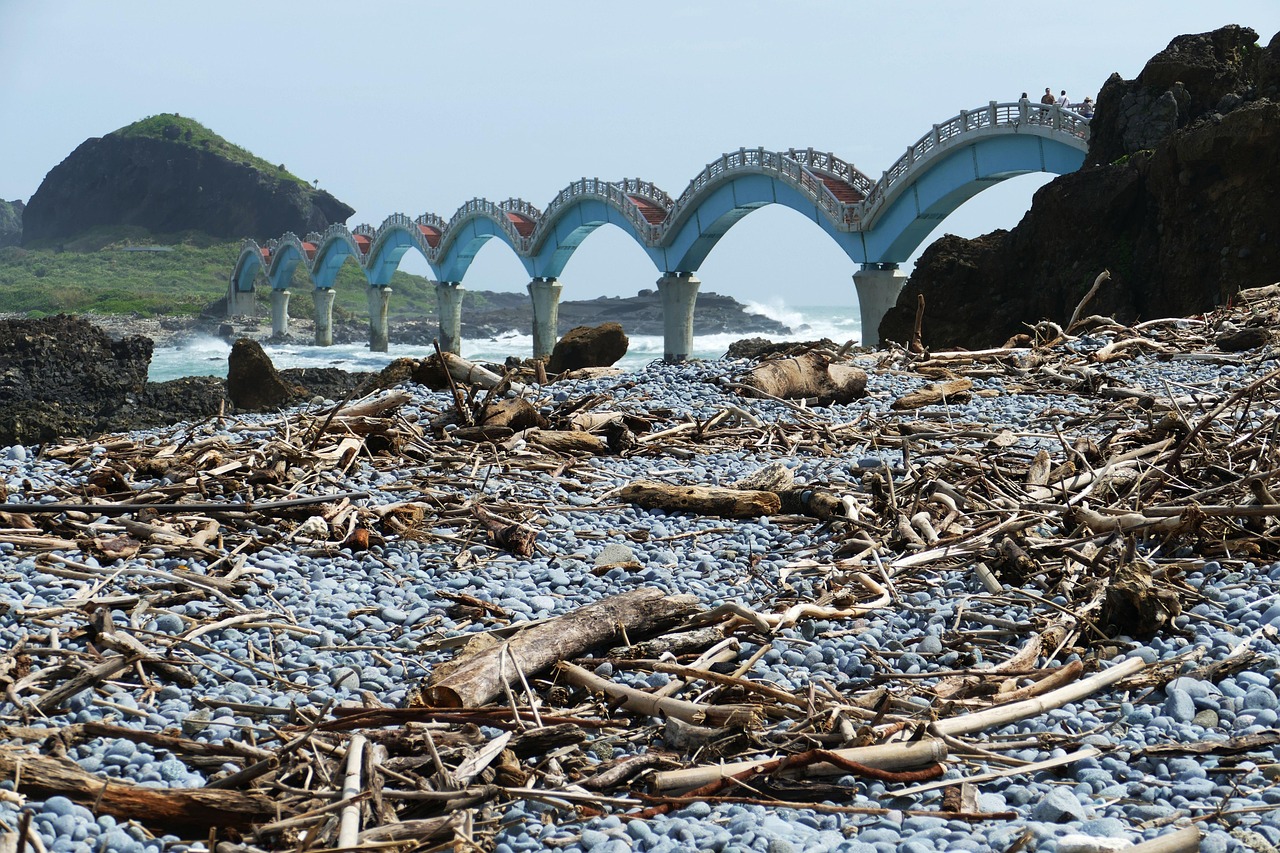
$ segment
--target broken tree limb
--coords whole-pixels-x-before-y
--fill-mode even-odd
[[[645,587],[617,595],[531,627],[496,646],[478,652],[463,660],[453,672],[426,687],[425,694],[434,705],[450,708],[475,707],[491,701],[501,694],[504,686],[518,682],[518,671],[533,677],[559,661],[579,656],[591,649],[615,643],[624,637],[634,638],[654,635],[698,610],[697,597],[692,595],[670,595],[662,589]],[[508,652],[517,665],[499,665]]]
[[[69,760],[44,756],[31,751],[0,746],[0,779],[18,780],[20,792],[40,799],[60,795],[119,819],[136,820],[149,827],[179,830],[206,830],[210,827],[245,827],[275,814],[276,804],[273,798],[255,793],[204,789],[154,788],[119,781],[85,772]]]
[[[1104,269],[1096,278],[1089,290],[1076,306],[1070,319],[1067,324],[1066,331],[1069,335],[1080,319],[1085,308],[1097,293],[1102,284],[1110,280],[1110,274],[1109,270]]]
[[[948,754],[947,746],[936,738],[910,742],[899,742],[834,750],[834,754],[845,760],[880,769],[893,770],[922,767],[942,761]],[[753,760],[703,766],[654,774],[652,784],[654,790],[663,793],[676,793],[700,788],[710,783],[761,767],[777,758],[766,758]],[[821,762],[803,767],[803,776],[828,776],[845,774],[846,770],[832,763]],[[782,775],[793,775],[793,771],[784,768]]]
[[[957,379],[934,383],[904,395],[893,402],[890,407],[895,410],[910,410],[936,404],[965,402],[969,399],[973,381],[967,378]]]
[[[745,394],[755,393],[783,399],[816,398],[823,403],[845,403],[866,396],[866,372],[851,364],[832,361],[825,355],[814,350],[798,356],[764,362],[751,370],[741,382]]]
[[[618,499],[647,508],[733,518],[748,518],[779,514],[781,507],[780,498],[775,492],[706,486],[678,486],[640,479],[622,487],[617,494]]]
[[[605,679],[573,664],[561,661],[556,671],[571,683],[619,702],[626,710],[661,718],[670,717],[701,726],[751,728],[763,719],[762,707],[748,704],[708,705],[654,694]]]

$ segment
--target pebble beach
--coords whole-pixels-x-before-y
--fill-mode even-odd
[[[618,711],[614,725],[592,730],[573,767],[526,761],[546,796],[506,796],[476,812],[466,830],[473,848],[498,851],[907,851],[1111,851],[1196,826],[1204,851],[1270,851],[1280,845],[1280,681],[1280,563],[1270,562],[1271,518],[1221,522],[1263,544],[1254,549],[1208,548],[1203,538],[1132,532],[1134,554],[1181,602],[1164,626],[1143,638],[1092,629],[1086,596],[1049,577],[983,580],[972,552],[912,562],[949,541],[945,523],[933,543],[856,548],[857,519],[726,518],[619,503],[616,491],[636,479],[725,487],[775,462],[805,484],[870,507],[874,488],[918,480],[925,465],[944,472],[954,456],[1047,451],[1059,463],[1077,438],[1104,443],[1122,421],[1150,425],[1149,412],[1175,412],[1191,427],[1207,419],[1266,447],[1247,474],[1265,474],[1277,401],[1274,383],[1251,393],[1255,406],[1214,411],[1280,364],[1267,347],[1236,355],[1213,352],[1206,320],[1168,321],[1167,335],[1197,341],[1175,358],[1172,343],[1101,363],[1090,356],[1134,334],[1105,329],[1058,340],[1033,359],[967,363],[971,394],[905,413],[892,403],[939,380],[902,353],[861,353],[868,395],[845,405],[742,398],[722,382],[751,365],[728,360],[648,366],[623,375],[529,387],[523,394],[548,416],[577,399],[649,421],[649,435],[677,431],[629,453],[562,458],[531,468],[529,446],[491,447],[482,453],[444,433],[421,441],[431,452],[387,466],[365,459],[306,478],[284,497],[360,494],[347,502],[367,510],[442,496],[522,508],[538,539],[532,556],[515,556],[443,515],[416,533],[381,530],[367,550],[305,518],[254,532],[253,520],[225,520],[249,545],[235,550],[214,538],[187,552],[154,539],[123,557],[85,543],[114,522],[87,509],[72,512],[83,533],[66,547],[37,546],[18,534],[66,536],[53,514],[34,515],[45,528],[20,532],[8,515],[0,538],[0,736],[7,747],[58,752],[34,732],[103,723],[215,745],[247,742],[276,749],[283,728],[347,706],[405,708],[424,679],[458,652],[456,638],[488,632],[496,623],[458,604],[459,595],[488,603],[512,626],[548,620],[643,586],[693,596],[706,609],[734,603],[764,614],[831,596],[838,575],[863,572],[891,593],[890,601],[851,618],[803,618],[768,631],[741,630],[737,662],[753,661],[746,677],[796,697],[856,698],[887,683],[889,718],[942,719],[966,711],[931,699],[930,689],[958,671],[972,675],[1007,659],[1051,621],[1069,619],[1066,641],[1036,658],[1035,667],[1079,666],[1087,676],[1140,659],[1141,675],[966,738],[968,754],[953,746],[939,781],[966,786],[964,817],[943,802],[945,784],[902,796],[914,784],[843,774],[811,794],[811,808],[740,791],[737,803],[713,796],[640,818],[638,806],[602,804],[589,815],[552,796],[599,765],[662,749],[687,765],[707,763],[672,746],[669,724]],[[222,419],[100,439],[60,455],[55,447],[0,447],[0,480],[10,505],[70,502],[120,452],[114,441],[137,447],[266,447],[291,428],[287,412]],[[12,778],[0,783],[0,840],[26,828],[48,851],[208,850],[207,835],[180,834],[100,813],[68,796],[25,796]],[[193,762],[139,738],[78,736],[60,750],[88,774],[160,788],[197,788],[245,768],[245,757]],[[85,629],[95,602],[110,611],[117,630],[158,648],[193,677],[189,684],[125,671],[52,704],[40,704],[64,657],[102,654]],[[1075,587],[1089,586],[1081,549],[1109,547],[1107,539],[1045,509],[1033,535],[1075,550]],[[138,607],[166,576],[223,576],[234,566],[239,586],[214,596],[170,594],[163,604]],[[406,383],[398,417],[421,426],[455,405],[449,393]],[[610,662],[601,649],[581,664],[602,677],[645,690],[660,690],[673,676]],[[755,745],[739,743],[729,760],[774,754],[794,717],[768,718]],[[936,457],[893,439],[884,425],[930,423],[938,437]],[[736,409],[746,414],[718,439],[686,427]],[[174,480],[133,468],[127,488],[161,495]],[[1053,384],[1067,364],[1092,372],[1088,387]],[[218,844],[219,851],[274,849],[248,837]],[[829,439],[784,441],[791,426]],[[196,642],[169,643],[209,624]],[[545,697],[550,675],[532,687]],[[852,584],[855,601],[874,597]]]

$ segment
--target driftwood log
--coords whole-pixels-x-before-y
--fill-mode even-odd
[[[69,760],[45,756],[28,750],[0,747],[0,780],[18,780],[19,792],[41,799],[59,795],[120,819],[144,821],[150,827],[161,826],[179,831],[206,831],[211,827],[246,827],[276,814],[276,801],[270,796],[239,791],[206,789],[152,788],[119,781],[88,773]]]
[[[449,708],[477,707],[496,699],[507,686],[542,672],[557,662],[579,656],[591,649],[611,645],[624,638],[636,639],[659,633],[699,609],[694,595],[671,595],[657,588],[643,587],[585,606],[563,616],[532,626],[504,642],[478,652],[459,662],[457,667],[434,683],[429,682],[424,693],[433,705]]]
[[[763,490],[742,490],[722,487],[702,486],[679,486],[640,479],[622,487],[617,494],[619,499],[645,508],[687,512],[696,514],[735,518],[748,518],[778,514],[781,508],[781,501],[777,493]]]
[[[798,356],[764,362],[753,369],[741,382],[744,394],[785,399],[815,398],[821,403],[847,403],[866,395],[866,372],[851,364],[833,361],[822,353],[811,351]]]

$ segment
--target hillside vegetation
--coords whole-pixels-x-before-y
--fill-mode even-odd
[[[145,138],[163,140],[209,151],[231,162],[248,166],[276,179],[290,181],[309,187],[306,181],[290,173],[283,164],[274,165],[245,149],[230,142],[195,120],[175,114],[164,113],[148,117],[112,132],[109,136],[124,138]]]
[[[41,316],[59,313],[86,313],[195,316],[225,295],[240,243],[213,241],[205,235],[150,235],[140,229],[96,229],[64,244],[63,249],[0,248],[0,312]],[[423,277],[397,271],[392,280],[391,314],[395,317],[430,317],[436,312],[434,285]],[[366,281],[352,260],[346,262],[336,281],[335,317],[367,315]],[[295,317],[312,317],[312,284],[300,269],[291,287],[290,314]],[[259,314],[266,317],[269,298],[265,284],[258,284]],[[483,304],[483,296],[467,293],[469,304]]]

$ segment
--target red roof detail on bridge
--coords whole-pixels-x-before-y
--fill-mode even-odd
[[[260,252],[261,256],[264,261],[269,260],[270,256],[270,247],[260,247]]]
[[[660,224],[665,220],[667,213],[664,209],[653,202],[640,196],[632,195],[627,196],[638,209],[647,222],[656,225]]]
[[[362,255],[366,254],[369,252],[371,245],[371,241],[369,237],[361,234],[353,235],[357,247]]]
[[[854,187],[840,178],[832,175],[816,172],[815,173],[838,200],[846,204],[860,203],[866,197]]]
[[[316,244],[309,242],[303,242],[302,247],[306,257],[309,261],[314,259],[317,249]]]
[[[509,211],[505,214],[517,231],[522,237],[529,236],[533,231],[535,227],[535,223],[527,217]]]
[[[419,224],[418,229],[428,244],[432,248],[437,248],[440,242],[441,236],[441,232],[438,228],[431,226]]]

